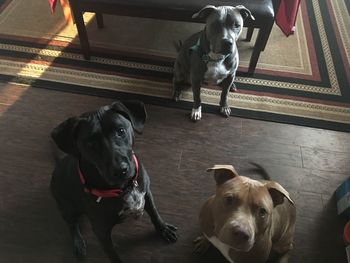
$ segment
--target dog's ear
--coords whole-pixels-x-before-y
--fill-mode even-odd
[[[218,8],[212,5],[208,5],[204,7],[201,10],[194,14],[192,16],[193,19],[197,18],[202,19],[206,19],[212,11],[216,10]]]
[[[146,110],[143,102],[136,100],[128,100],[123,102],[119,101],[115,101],[111,106],[112,109],[121,114],[129,120],[130,120],[134,130],[139,133],[143,133],[142,132],[147,116]]]
[[[215,165],[211,168],[209,168],[208,167],[207,172],[214,171],[214,177],[217,184],[218,185],[220,185],[229,180],[234,178],[234,177],[238,176],[238,174],[235,169],[232,165]]]
[[[52,130],[51,135],[52,138],[58,147],[64,152],[68,154],[78,155],[78,151],[76,145],[76,132],[80,118],[76,117],[71,117],[57,126],[57,127]]]
[[[254,16],[251,14],[250,10],[246,8],[246,7],[242,5],[239,5],[235,7],[240,13],[243,19],[244,20],[249,17],[250,19],[255,20]]]
[[[294,205],[294,201],[291,198],[288,192],[279,184],[275,182],[271,181],[270,181],[265,184],[265,185],[267,188],[273,201],[274,207],[283,203],[285,198],[293,205]]]

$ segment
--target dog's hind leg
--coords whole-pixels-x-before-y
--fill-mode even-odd
[[[74,249],[74,253],[79,260],[81,260],[85,258],[87,253],[86,244],[86,243],[80,231],[79,223],[78,222],[70,226],[70,229],[73,237]]]
[[[184,72],[183,71],[183,67],[177,59],[175,62],[174,68],[173,79],[172,85],[173,83],[172,98],[176,101],[178,101],[180,98],[181,93],[183,89],[190,86],[186,78],[186,76]]]
[[[63,218],[67,223],[73,239],[74,250],[74,254],[76,255],[78,259],[82,259],[87,255],[86,248],[86,244],[80,231],[79,224],[79,219],[81,214],[79,213],[77,208],[72,204],[72,202],[62,197],[59,193],[55,191],[56,189],[52,183],[51,185],[52,193],[55,199],[56,199],[57,205],[60,211]]]
[[[95,224],[92,220],[91,223],[95,234],[99,240],[105,252],[108,256],[110,260],[111,263],[121,263],[122,261],[115,250],[113,244],[111,236],[111,234],[113,226],[108,226],[111,224],[101,224],[101,222],[96,222]]]
[[[229,91],[232,92],[236,92],[237,90],[237,88],[234,82],[232,82],[232,86],[231,84]]]
[[[69,203],[68,202],[63,205],[61,200],[58,204],[58,205],[61,211],[63,219],[66,221],[69,227],[73,240],[74,249],[74,253],[79,260],[82,260],[86,255],[87,254],[86,243],[80,231],[79,222],[80,215],[75,207]]]
[[[179,101],[182,90],[182,86],[184,83],[185,82],[177,81],[175,77],[173,79],[173,85],[172,96],[173,100],[178,101]]]

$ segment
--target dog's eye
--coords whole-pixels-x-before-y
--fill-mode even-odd
[[[228,205],[233,205],[234,201],[235,200],[233,196],[226,196],[225,199],[225,203]]]
[[[239,28],[240,26],[240,24],[236,23],[234,25],[235,28]]]
[[[116,131],[116,135],[119,137],[124,137],[126,132],[127,131],[123,128],[118,128]]]
[[[261,209],[260,207],[258,212],[260,217],[264,218],[264,216],[265,218],[267,214],[267,210],[266,209],[261,207]]]

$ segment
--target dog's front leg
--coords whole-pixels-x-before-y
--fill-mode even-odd
[[[289,252],[283,253],[281,254],[274,251],[271,251],[271,252],[266,262],[267,263],[288,263],[289,261]]]
[[[211,244],[209,240],[203,235],[202,235],[198,237],[194,240],[194,246],[195,244],[194,251],[196,253],[202,254],[205,253],[207,251]]]
[[[220,85],[222,88],[221,96],[220,101],[220,112],[223,116],[228,117],[229,117],[231,113],[231,109],[228,105],[228,93],[232,86],[235,88],[234,82],[234,77],[235,76],[231,75],[227,77],[220,83]]]
[[[159,214],[155,206],[152,194],[150,190],[148,190],[145,196],[145,209],[148,214],[149,215],[154,226],[158,233],[160,233],[163,238],[168,242],[175,242],[177,241],[177,237],[176,233],[177,227],[174,226],[163,221],[163,220]]]
[[[201,82],[196,80],[192,80],[191,83],[192,87],[194,104],[192,110],[191,114],[191,118],[193,121],[197,121],[201,119],[202,115],[201,110],[201,95],[200,97]]]
[[[113,243],[111,237],[111,232],[113,227],[108,227],[102,224],[93,224],[93,222],[92,221],[93,230],[95,234],[99,240],[105,252],[108,256],[111,262],[112,263],[121,263],[122,261],[116,252],[114,248]]]
[[[87,253],[86,248],[86,244],[84,239],[80,231],[79,223],[78,222],[74,224],[72,224],[70,225],[70,229],[73,237],[74,247],[74,252],[75,254],[79,260],[83,260],[85,257]]]
[[[288,263],[289,259],[289,252],[286,252],[286,253],[279,255],[278,259],[275,261],[278,263]]]

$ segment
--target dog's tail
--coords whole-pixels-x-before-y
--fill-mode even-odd
[[[270,176],[267,172],[265,168],[258,164],[254,162],[248,162],[252,165],[256,167],[253,169],[252,170],[257,173],[263,177],[263,179],[267,180],[271,180]]]
[[[174,44],[173,42],[175,48],[177,52],[179,52],[183,44],[181,40],[180,40],[176,42],[174,40]]]

